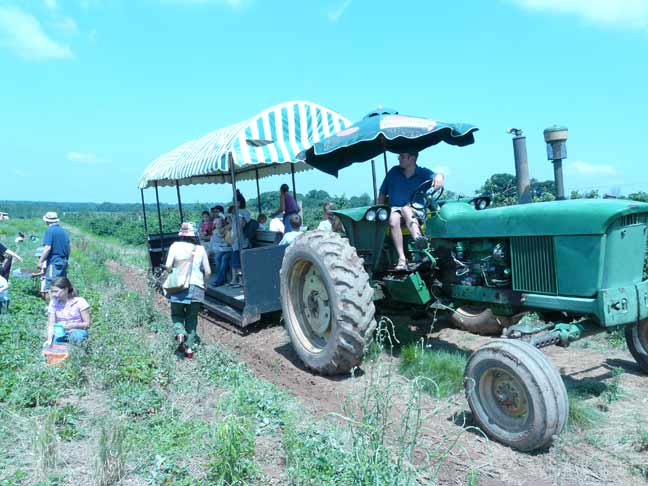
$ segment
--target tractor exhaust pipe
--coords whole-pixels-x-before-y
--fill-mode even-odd
[[[556,200],[565,200],[562,161],[567,157],[566,142],[568,138],[568,131],[567,127],[555,125],[544,130],[544,138],[547,145],[547,159],[553,162],[556,193]]]
[[[532,202],[530,191],[530,184],[526,143],[526,139],[521,129],[511,128],[506,131],[513,136],[513,146],[515,165],[515,172],[518,197],[518,204],[526,204]]]

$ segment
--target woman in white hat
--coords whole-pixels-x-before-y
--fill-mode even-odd
[[[171,305],[171,315],[174,328],[175,338],[179,345],[179,351],[189,358],[193,358],[193,348],[200,341],[197,332],[198,314],[204,298],[205,283],[211,274],[211,270],[205,248],[200,244],[197,234],[195,224],[184,222],[179,233],[180,239],[170,246],[165,266],[167,270],[173,269],[178,272],[188,271],[188,275],[186,288],[176,289],[172,293],[169,288],[166,293]]]

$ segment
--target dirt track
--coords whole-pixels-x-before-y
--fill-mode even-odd
[[[641,468],[648,472],[648,452],[642,452],[634,438],[640,427],[648,430],[648,378],[640,374],[629,353],[625,350],[603,351],[573,347],[568,349],[550,348],[546,351],[567,382],[578,383],[584,380],[606,383],[612,380],[614,367],[624,370],[619,382],[624,393],[620,399],[608,404],[596,402],[603,411],[601,423],[587,432],[565,432],[549,450],[531,454],[519,453],[499,444],[487,440],[477,433],[464,432],[458,424],[455,416],[471,418],[463,395],[441,401],[427,398],[423,406],[427,416],[423,436],[432,443],[460,435],[457,445],[453,450],[441,474],[441,484],[465,484],[469,468],[479,471],[479,485],[635,485],[646,484],[648,480],[636,471]],[[222,327],[213,321],[201,316],[198,332],[206,342],[218,343],[234,353],[253,370],[255,374],[287,390],[318,416],[340,411],[345,397],[359,395],[366,383],[366,373],[355,377],[323,377],[307,372],[293,352],[284,329],[278,325],[261,327],[244,336]],[[489,339],[449,329],[442,329],[429,334],[459,349],[471,351]],[[112,263],[111,268],[121,274],[127,287],[142,293],[146,292],[146,279],[144,273]],[[160,295],[155,303],[166,312],[169,304]]]

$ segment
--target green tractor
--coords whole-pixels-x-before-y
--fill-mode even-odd
[[[428,245],[408,243],[410,266],[406,271],[393,271],[396,255],[389,233],[390,206],[380,205],[335,211],[345,229],[345,238],[333,232],[309,231],[286,249],[280,273],[281,299],[285,324],[296,351],[307,367],[326,375],[345,373],[360,365],[376,326],[375,303],[405,304],[414,311],[432,308],[448,310],[451,323],[468,332],[501,336],[473,352],[465,371],[465,392],[476,422],[492,438],[524,452],[546,447],[564,428],[569,414],[568,396],[560,374],[539,349],[550,345],[566,346],[576,340],[594,333],[624,328],[628,347],[642,370],[648,373],[648,284],[643,274],[648,226],[648,204],[624,200],[566,200],[489,209],[490,199],[486,196],[465,200],[441,200],[429,181],[412,194],[411,206],[425,212],[423,231]],[[538,314],[539,322],[519,321],[529,311]]]

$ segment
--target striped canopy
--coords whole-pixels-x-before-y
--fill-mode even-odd
[[[296,161],[296,155],[309,148],[315,143],[351,125],[350,121],[338,113],[314,103],[302,101],[291,101],[274,106],[247,120],[209,133],[198,139],[187,142],[154,160],[145,170],[139,182],[139,188],[143,189],[155,185],[161,186],[209,183],[231,183],[229,161],[230,154],[234,163],[237,180],[255,179],[272,175],[290,173],[292,168],[295,172],[312,168],[302,161]]]

